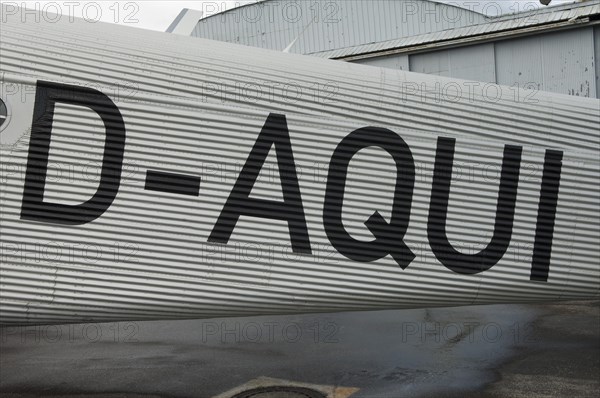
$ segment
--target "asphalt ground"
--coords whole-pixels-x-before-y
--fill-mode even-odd
[[[229,398],[242,391],[261,386],[273,385],[309,387],[335,398],[464,397],[597,397],[600,389],[600,300],[540,305],[501,305],[449,308],[219,319],[1,328],[0,350],[0,397],[15,398],[44,397],[97,398],[145,397],[210,397]],[[272,392],[255,398],[295,398],[301,395]]]

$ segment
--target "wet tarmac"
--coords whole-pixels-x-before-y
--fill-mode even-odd
[[[544,305],[501,305],[470,307],[247,318],[51,326],[1,329],[0,360],[0,397],[20,398],[45,396],[78,398],[163,397],[229,397],[247,387],[279,382],[286,385],[313,386],[339,398],[460,397],[596,397],[600,386],[600,301],[587,301]],[[272,392],[268,397],[283,398],[295,396]]]

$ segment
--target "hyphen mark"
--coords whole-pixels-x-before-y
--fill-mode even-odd
[[[145,190],[149,190],[169,193],[193,196],[198,196],[200,187],[201,178],[196,176],[148,170],[146,177]]]

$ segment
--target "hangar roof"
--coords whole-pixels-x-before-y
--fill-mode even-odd
[[[279,0],[254,3],[224,11],[198,21],[191,35],[193,36],[282,51],[289,47],[289,52],[307,54],[376,43],[428,33],[454,29],[488,21],[485,15],[459,7],[427,0],[409,1],[374,0],[348,0],[336,1],[324,0],[304,1]]]

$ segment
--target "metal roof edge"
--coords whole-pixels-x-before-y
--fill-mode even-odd
[[[510,20],[519,18],[524,17],[531,17],[532,15],[549,14],[554,13],[560,11],[575,9],[596,5],[600,5],[600,0],[573,0],[573,2],[564,4],[556,5],[551,5],[538,8],[534,10],[526,10],[518,12],[489,17],[490,22],[495,22],[503,20]]]

